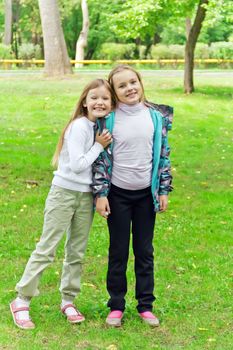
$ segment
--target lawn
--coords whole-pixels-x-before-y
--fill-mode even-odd
[[[233,115],[232,108],[233,84],[225,78],[211,76],[207,78],[199,76],[195,79],[196,93],[185,97],[182,91],[182,82],[179,77],[145,75],[144,80],[147,98],[158,103],[171,104],[175,109],[174,125],[169,137],[175,190],[170,196],[168,212],[158,215],[154,241],[155,251],[155,311],[161,321],[161,327],[152,329],[141,323],[135,308],[133,258],[132,250],[129,257],[127,306],[122,329],[108,329],[105,325],[107,293],[105,287],[105,279],[107,262],[108,235],[105,221],[96,215],[92,229],[84,264],[82,291],[76,301],[77,306],[86,315],[86,322],[79,326],[70,326],[59,311],[60,297],[58,289],[62,263],[64,240],[59,246],[55,262],[43,274],[40,285],[41,295],[33,299],[31,315],[37,326],[35,330],[25,332],[14,327],[8,305],[15,295],[14,288],[22,273],[28,258],[41,234],[44,204],[50,185],[53,171],[50,162],[60,131],[70,116],[84,84],[97,76],[91,73],[60,80],[44,79],[37,75],[0,78],[0,216],[1,220],[0,247],[1,266],[0,275],[0,350],[9,350],[61,350],[148,350],[152,349],[165,350],[202,350],[207,349],[232,350],[233,339],[232,302],[233,198]]]

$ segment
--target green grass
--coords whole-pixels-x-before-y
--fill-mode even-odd
[[[105,327],[107,293],[105,289],[105,279],[107,264],[108,235],[105,221],[96,215],[92,229],[84,265],[82,292],[75,303],[86,316],[86,322],[79,326],[70,326],[59,312],[60,295],[58,290],[63,256],[63,242],[59,245],[56,260],[43,275],[40,286],[41,294],[32,301],[32,317],[37,326],[35,330],[27,332],[17,329],[13,324],[8,305],[15,295],[14,288],[22,273],[28,258],[41,234],[44,204],[52,177],[50,162],[60,131],[70,115],[85,83],[97,75],[83,75],[56,81],[35,76],[0,79],[0,170],[0,216],[1,220],[0,249],[1,266],[0,277],[0,349],[34,350],[41,349],[56,350],[60,349],[71,350],[77,349],[88,350],[147,350],[151,349],[172,350],[201,350],[206,349],[231,350],[233,342],[232,301],[232,259],[233,149],[233,124],[232,103],[233,87],[229,80],[218,77],[196,78],[196,94],[185,96],[182,92],[182,83],[178,77],[166,77],[148,76],[144,79],[147,98],[156,102],[175,106],[175,115],[173,129],[169,136],[172,151],[171,155],[175,190],[170,196],[170,206],[167,213],[158,215],[154,241],[155,249],[155,291],[157,298],[155,310],[161,321],[159,329],[151,329],[140,322],[135,309],[134,288],[133,255],[131,250],[129,260],[127,306],[122,329],[109,329]],[[38,181],[38,186],[29,185],[28,180]]]

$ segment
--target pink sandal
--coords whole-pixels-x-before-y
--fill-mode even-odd
[[[13,320],[16,326],[22,329],[33,329],[35,328],[35,324],[29,319],[30,320],[22,320],[18,319],[17,313],[23,311],[29,311],[29,307],[25,306],[21,307],[17,307],[16,304],[15,299],[14,301],[10,303],[10,309],[12,314]]]
[[[62,309],[61,307],[61,312],[65,315],[68,321],[73,324],[76,323],[80,323],[84,321],[85,319],[85,318],[76,308],[73,304],[69,304],[65,305]],[[73,308],[75,310],[77,314],[75,315],[67,315],[65,311],[66,311],[67,308]]]

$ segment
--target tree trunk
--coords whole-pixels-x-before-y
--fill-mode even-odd
[[[12,26],[12,45],[16,60],[17,59],[19,58],[18,55],[19,47],[21,44],[22,43],[20,30],[19,29],[20,11],[20,0],[14,0],[12,3]]]
[[[192,25],[186,42],[185,49],[185,62],[184,83],[184,92],[188,94],[193,92],[194,90],[193,78],[194,60],[194,53],[196,44],[206,13],[206,8],[201,5],[203,5],[208,4],[209,0],[200,0],[198,6],[196,16],[193,25]]]
[[[186,18],[186,40],[188,40],[189,34],[192,26],[191,19],[190,18]]]
[[[45,68],[45,74],[48,76],[62,76],[66,74],[71,74],[72,72],[70,61],[67,51],[66,45],[62,28],[61,23],[57,0],[39,0],[39,6],[41,19],[44,44]]]
[[[11,45],[12,41],[12,0],[5,0],[5,24],[4,33],[3,44],[7,45]]]
[[[89,22],[88,7],[87,0],[82,0],[81,3],[82,12],[83,20],[82,30],[81,31],[78,39],[76,45],[76,53],[75,60],[84,60],[84,50],[87,45],[87,40],[89,28]],[[83,64],[76,63],[75,66],[79,68],[83,66]]]

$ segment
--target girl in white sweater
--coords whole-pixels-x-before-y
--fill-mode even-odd
[[[10,307],[14,322],[21,329],[31,329],[35,327],[29,315],[29,306],[31,298],[39,294],[38,286],[40,277],[45,268],[54,260],[56,249],[66,230],[67,236],[65,247],[65,253],[60,288],[62,299],[61,310],[70,323],[78,323],[85,320],[84,316],[77,310],[73,304],[74,299],[80,291],[80,283],[82,263],[93,218],[93,198],[90,186],[92,179],[92,164],[107,145],[112,142],[111,136],[106,129],[101,134],[97,133],[94,141],[94,126],[97,119],[105,116],[111,111],[112,105],[111,88],[107,81],[102,79],[95,79],[84,88],[72,117],[62,132],[53,160],[53,164],[58,166],[54,174],[51,188],[46,201],[45,210],[43,232],[39,242],[31,255],[21,279],[16,286],[17,298],[10,303]]]

